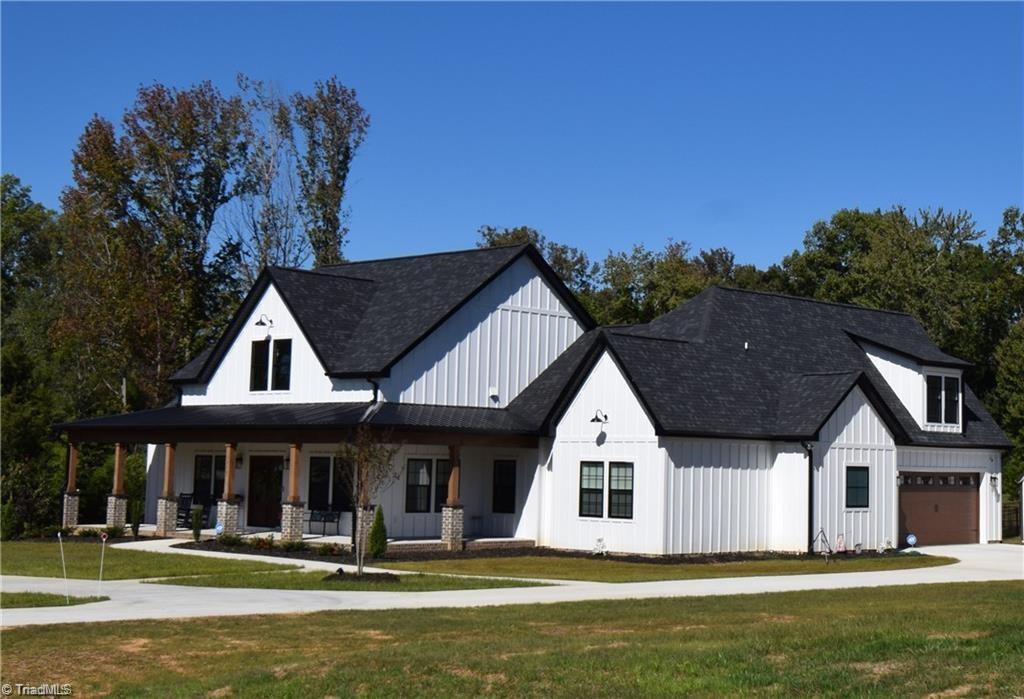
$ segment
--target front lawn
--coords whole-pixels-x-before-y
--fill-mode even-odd
[[[147,581],[156,584],[164,584],[210,587],[312,590],[418,592],[431,591],[533,586],[537,584],[485,578],[459,578],[440,575],[429,575],[411,574],[403,575],[396,581],[381,581],[373,578],[361,579],[354,575],[346,575],[340,578],[329,577],[323,572],[286,572],[233,573]]]
[[[0,608],[7,609],[33,607],[48,607],[76,605],[109,600],[107,596],[70,597],[70,602],[65,595],[33,592],[0,592]]]
[[[391,569],[437,573],[611,582],[635,582],[660,580],[738,577],[766,575],[783,575],[877,571],[945,565],[957,562],[954,558],[914,554],[895,554],[883,556],[854,556],[833,557],[827,564],[822,557],[760,559],[715,563],[644,563],[611,559],[568,556],[535,556],[487,557],[399,562],[381,562],[376,565]]]
[[[1020,661],[1024,643],[1024,581],[875,588],[718,597],[599,602],[461,609],[320,612],[315,614],[124,622],[15,628],[4,630],[3,683],[68,682],[77,695],[150,696],[440,696],[495,694],[504,696],[801,695],[858,696],[919,696],[947,691],[950,695],[1021,696],[1024,690]]]
[[[239,561],[191,555],[159,553],[124,549],[107,545],[104,557],[103,579],[124,579],[262,571],[292,569],[293,565],[280,565],[255,561]],[[9,575],[63,577],[60,549],[56,540],[50,541],[4,541],[0,553],[0,574]],[[90,579],[98,577],[101,549],[99,541],[70,539],[63,542],[68,578]]]

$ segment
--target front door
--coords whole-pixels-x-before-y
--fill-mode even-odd
[[[247,524],[251,526],[276,528],[280,525],[281,517],[282,482],[284,457],[279,455],[250,455],[249,460],[248,513]]]

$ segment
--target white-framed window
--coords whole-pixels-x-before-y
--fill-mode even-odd
[[[250,378],[250,391],[286,391],[290,389],[290,378],[292,343],[291,339],[263,339],[253,341],[251,345]]]
[[[406,460],[406,486],[405,509],[406,513],[439,513],[447,500],[448,484],[451,472],[451,461],[447,458],[414,457]]]
[[[869,482],[870,476],[869,467],[864,465],[847,465],[845,471],[845,505],[847,509],[868,509],[870,505],[870,493]]]
[[[960,425],[962,408],[962,393],[961,380],[958,375],[939,373],[925,373],[925,424],[930,425]]]
[[[209,505],[215,504],[218,499],[222,497],[223,493],[225,476],[225,453],[197,453],[194,457],[193,486],[193,500],[196,504]]]

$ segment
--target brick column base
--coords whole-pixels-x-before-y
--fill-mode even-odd
[[[176,498],[166,497],[160,497],[157,503],[156,524],[156,528],[155,532],[157,536],[168,536],[173,534],[177,527],[177,515],[178,503]]]
[[[305,507],[303,502],[286,502],[282,504],[281,523],[281,540],[285,542],[290,542],[301,541],[303,537]]]
[[[64,495],[62,519],[62,527],[67,528],[76,528],[78,523],[79,503],[79,494],[77,490],[73,492],[69,492]]]
[[[127,516],[127,497],[123,495],[109,495],[107,501],[106,527],[125,527]]]
[[[233,535],[240,533],[239,523],[241,507],[237,501],[220,499],[217,505],[217,523],[222,526],[222,534]]]
[[[464,547],[464,541],[463,537],[464,527],[464,511],[461,505],[454,506],[444,505],[442,511],[441,540],[446,549],[450,551],[461,551]]]

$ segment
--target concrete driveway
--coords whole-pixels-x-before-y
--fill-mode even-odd
[[[296,613],[329,610],[371,610],[424,608],[450,608],[623,599],[729,595],[808,590],[1006,580],[1024,580],[1024,546],[993,544],[931,547],[922,552],[959,558],[960,562],[947,566],[879,572],[841,573],[625,583],[561,582],[553,586],[424,592],[348,592],[210,588],[144,584],[134,580],[104,582],[103,593],[110,601],[69,607],[13,609],[3,610],[0,622],[4,627],[43,624],[238,615]],[[3,591],[34,591],[64,594],[64,583],[62,579],[2,576]],[[68,581],[71,595],[96,595],[96,581]]]

